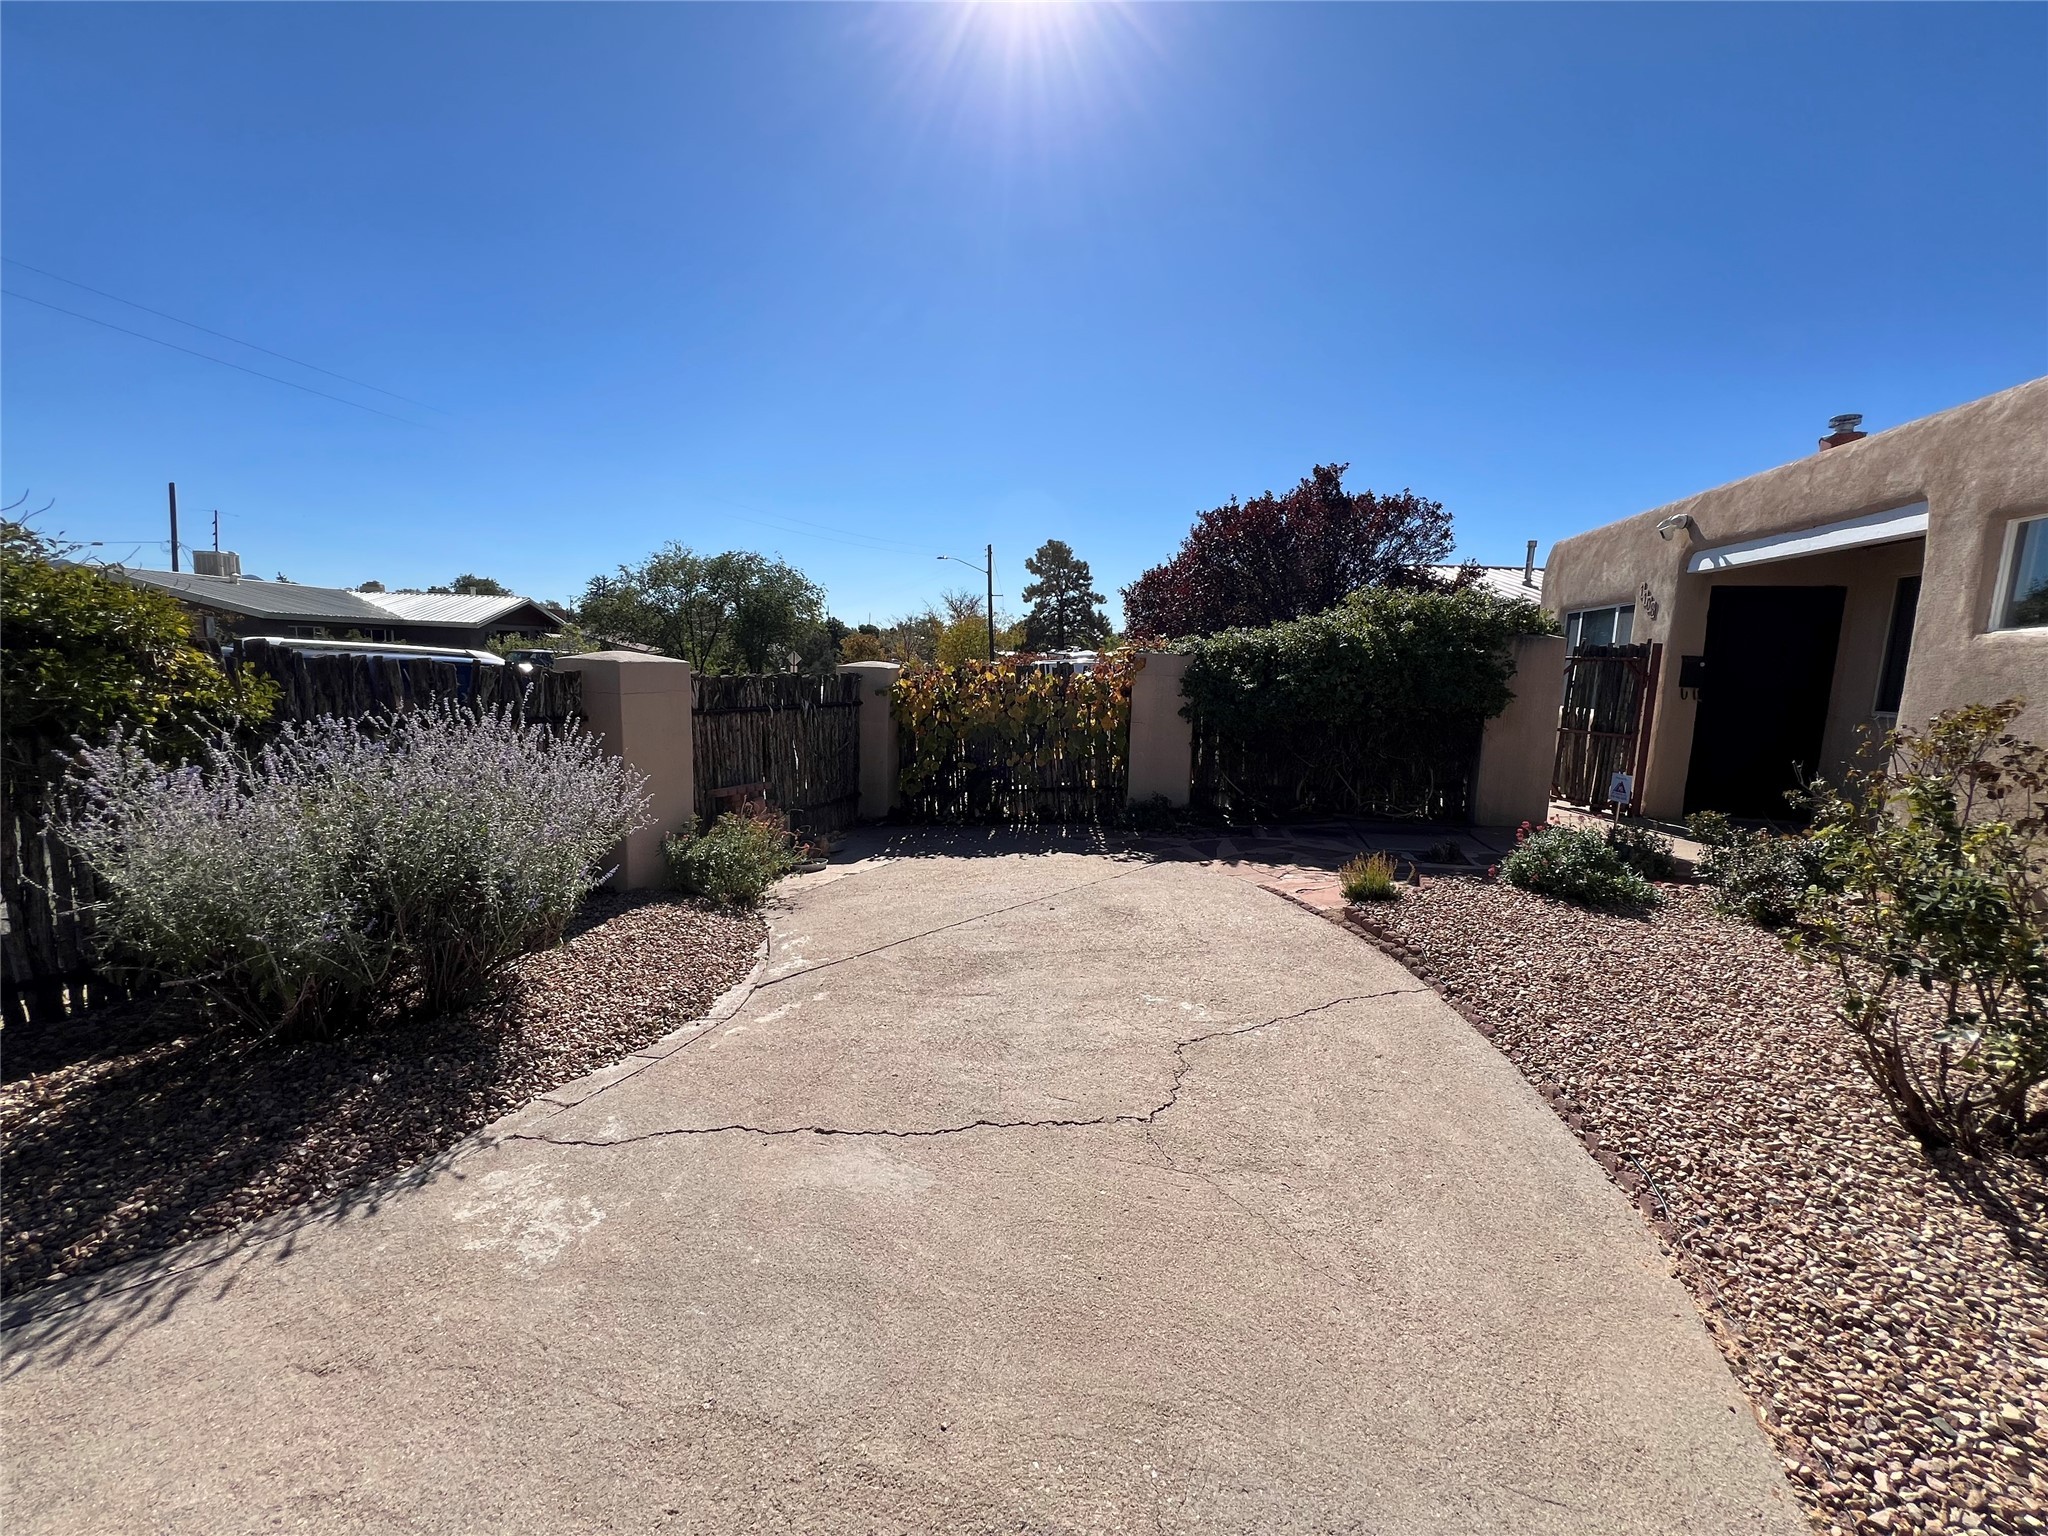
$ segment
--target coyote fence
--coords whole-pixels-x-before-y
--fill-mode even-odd
[[[1306,720],[1295,730],[1248,736],[1225,730],[1198,708],[1192,714],[1193,769],[1190,802],[1195,812],[1232,822],[1281,821],[1321,817],[1365,817],[1461,822],[1467,814],[1482,732],[1479,727],[1422,743],[1372,740],[1363,732],[1328,729]]]
[[[787,815],[793,830],[816,837],[851,825],[859,808],[859,678],[779,674],[694,676],[693,757],[696,814],[704,827],[737,801],[764,800]]]
[[[1127,798],[1131,670],[1125,658],[1105,657],[1091,669],[973,661],[957,668],[928,667],[903,674],[895,690],[903,807],[913,819],[944,822],[1107,822],[1121,815]]]

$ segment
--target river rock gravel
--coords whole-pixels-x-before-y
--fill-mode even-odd
[[[1703,889],[1665,886],[1666,904],[1646,918],[1601,915],[1495,883],[1438,880],[1367,916],[1396,952],[1490,1033],[1639,1202],[1753,1403],[1817,1529],[1845,1532],[2048,1531],[2048,1179],[2040,1162],[1933,1159],[1895,1126],[1855,1059],[1824,974],[1792,957],[1774,935],[1717,915]]]
[[[750,972],[766,929],[760,918],[674,900],[599,894],[563,945],[516,961],[501,999],[465,1015],[330,1041],[296,1042],[201,1027],[192,1008],[164,1001],[94,1010],[63,1025],[8,1028],[0,1112],[6,1198],[0,1220],[7,1294],[93,1271],[330,1195],[422,1162],[531,1098],[638,1050],[691,1020]]]

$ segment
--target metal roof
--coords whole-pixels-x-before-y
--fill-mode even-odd
[[[562,618],[534,600],[517,596],[478,596],[425,593],[361,593],[366,599],[407,622],[472,626],[489,624],[526,606],[535,609],[554,625],[562,624]]]
[[[108,566],[107,573],[172,594],[188,602],[254,618],[284,621],[386,626],[394,622],[476,629],[528,608],[548,627],[559,627],[566,621],[547,606],[519,596],[460,596],[424,593],[368,593],[307,585]]]
[[[392,616],[364,596],[350,591],[297,584],[198,575],[193,573],[106,567],[108,573],[137,584],[161,590],[189,602],[237,614],[264,619],[388,623]]]
[[[1524,567],[1520,564],[1509,566],[1478,566],[1476,584],[1497,596],[1509,598],[1523,598],[1540,601],[1542,593],[1543,567],[1534,568],[1534,585],[1524,584]],[[1446,581],[1456,581],[1463,567],[1457,565],[1439,565],[1430,568],[1433,574]]]

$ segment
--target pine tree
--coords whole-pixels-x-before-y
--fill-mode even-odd
[[[1062,540],[1049,539],[1025,563],[1026,571],[1038,579],[1023,589],[1022,599],[1031,605],[1026,621],[1025,647],[1035,651],[1082,649],[1100,645],[1110,635],[1110,624],[1098,606],[1104,601],[1103,595],[1092,590],[1092,574],[1088,563],[1076,557],[1071,547]]]

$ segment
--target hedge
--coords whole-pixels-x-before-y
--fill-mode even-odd
[[[1481,730],[1511,700],[1512,642],[1519,636],[1555,632],[1554,622],[1532,601],[1501,598],[1476,587],[1456,592],[1368,588],[1323,614],[1258,629],[1231,630],[1178,645],[1192,658],[1183,687],[1196,738],[1196,796],[1201,807],[1244,817],[1350,814],[1461,817]]]

